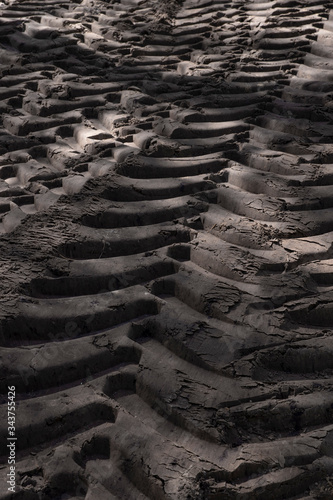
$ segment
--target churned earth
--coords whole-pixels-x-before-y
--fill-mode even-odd
[[[331,1],[307,0],[161,0],[6,0],[0,4],[0,269],[1,443],[7,443],[7,386],[16,387],[16,493],[7,490],[8,450],[2,447],[0,500],[315,500],[333,499],[333,7]]]

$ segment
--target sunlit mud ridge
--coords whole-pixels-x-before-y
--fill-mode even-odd
[[[0,216],[1,307],[0,312],[1,443],[7,440],[7,386],[17,387],[17,434],[16,493],[3,488],[8,470],[6,449],[1,457],[0,500],[293,500],[328,500],[333,498],[333,58],[333,3],[316,0],[239,1],[75,0],[8,0],[0,6]]]

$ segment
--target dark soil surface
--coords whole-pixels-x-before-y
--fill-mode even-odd
[[[314,0],[180,0],[176,1],[138,0],[6,0],[0,4],[0,254],[1,277],[0,340],[1,426],[0,500],[333,500],[333,2]],[[16,387],[16,493],[8,492],[7,403],[8,386]]]

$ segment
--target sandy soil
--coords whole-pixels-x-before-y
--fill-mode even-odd
[[[316,0],[215,0],[82,0],[5,0],[0,6],[0,235],[1,295],[0,320],[1,443],[7,443],[7,386],[16,387],[16,493],[7,491],[8,449],[2,447],[0,471],[0,500],[292,500],[333,499],[333,121],[333,3]]]

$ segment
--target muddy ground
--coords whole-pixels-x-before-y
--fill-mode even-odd
[[[1,429],[0,500],[293,500],[333,499],[333,21],[333,7],[331,1],[168,0],[6,0],[0,4],[0,287]],[[8,386],[15,386],[15,492],[8,491]]]

